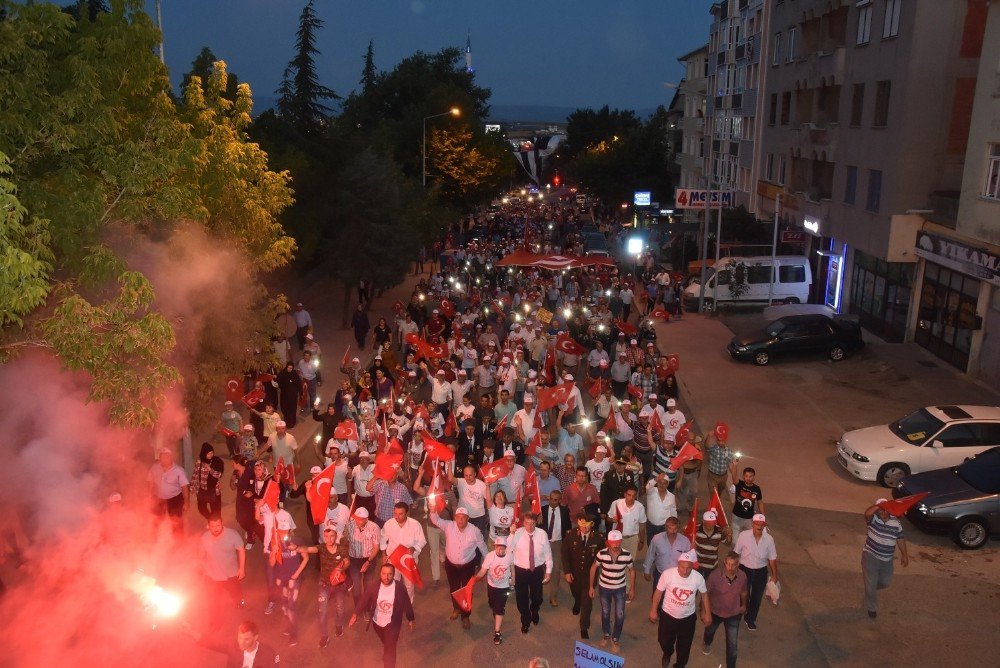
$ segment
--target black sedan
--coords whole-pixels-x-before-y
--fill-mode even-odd
[[[733,338],[727,349],[734,359],[751,361],[760,366],[768,364],[773,357],[797,355],[823,354],[833,361],[839,361],[864,346],[860,327],[855,321],[819,314],[785,316],[768,324],[760,334]]]
[[[931,493],[907,512],[907,517],[918,527],[928,532],[949,533],[957,544],[964,549],[975,549],[984,545],[990,537],[1000,537],[1000,447],[994,447],[968,459],[959,466],[930,471],[905,477],[893,491],[894,498],[925,492]]]

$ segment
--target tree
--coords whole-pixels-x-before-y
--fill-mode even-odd
[[[586,151],[596,150],[602,143],[606,146],[617,138],[623,137],[638,129],[642,124],[633,111],[629,110],[610,109],[608,104],[596,111],[589,108],[576,110],[567,117],[567,136],[566,145],[562,150],[568,160]]]
[[[434,176],[434,187],[450,202],[471,206],[484,196],[494,192],[499,183],[498,175],[500,166],[507,155],[498,155],[494,146],[485,141],[477,141],[470,127],[466,125],[450,128],[437,128],[432,130],[428,145],[428,157]]]
[[[63,7],[63,11],[67,13],[77,20],[84,19],[92,22],[96,20],[100,14],[105,14],[111,12],[105,0],[78,0],[76,3]]]
[[[185,90],[190,84],[192,77],[197,76],[203,81],[207,81],[212,73],[214,64],[219,60],[208,46],[204,46],[192,62],[191,69],[184,75],[181,85],[181,91]],[[235,103],[239,82],[238,77],[231,72],[227,72],[227,82],[222,96]]]
[[[373,40],[370,40],[364,59],[364,65],[360,82],[363,93],[370,91],[376,83],[378,73],[374,64],[374,45]]]
[[[296,53],[286,68],[278,92],[279,98],[277,104],[279,112],[300,132],[307,134],[316,134],[324,123],[332,110],[321,101],[325,100],[336,100],[340,97],[332,90],[320,84],[315,68],[314,56],[321,54],[316,47],[316,34],[323,25],[323,21],[317,16],[313,6],[314,0],[310,0],[301,12],[296,41]]]

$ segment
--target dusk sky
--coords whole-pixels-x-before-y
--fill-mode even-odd
[[[315,6],[325,25],[319,36],[318,69],[322,82],[344,96],[357,86],[368,39],[374,39],[376,67],[386,71],[414,51],[434,52],[446,46],[463,47],[470,30],[477,83],[493,90],[491,104],[578,107],[610,105],[621,108],[644,109],[667,103],[674,92],[663,86],[663,82],[678,82],[683,72],[675,58],[708,41],[709,0],[466,0],[317,0]],[[209,46],[259,97],[272,97],[292,52],[298,17],[306,0],[162,0],[166,58],[175,87],[202,46]],[[146,0],[153,17],[153,0]]]

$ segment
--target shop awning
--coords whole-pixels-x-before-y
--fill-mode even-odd
[[[538,254],[525,251],[515,251],[502,258],[496,266],[526,266],[537,267],[552,270],[559,270],[601,265],[608,266],[615,266],[614,260],[607,256],[595,255],[591,256],[555,255]]]

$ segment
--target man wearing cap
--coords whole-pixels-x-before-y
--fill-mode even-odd
[[[512,360],[506,352],[500,361],[500,365],[496,372],[496,379],[497,385],[500,391],[506,390],[512,398],[515,394],[517,385],[517,369],[511,364]]]
[[[240,453],[238,441],[243,427],[243,419],[239,412],[234,409],[233,402],[227,400],[224,405],[224,410],[221,414],[218,428],[223,431],[231,459]]]
[[[712,441],[705,450],[707,455],[707,476],[709,488],[717,491],[724,508],[730,505],[731,499],[729,493],[730,480],[736,480],[737,461],[734,452],[727,446],[728,434],[728,427],[719,422],[712,434]]]
[[[630,345],[627,350],[627,361],[631,369],[638,371],[641,369],[645,358],[644,355],[644,351],[638,345],[638,340],[634,339],[630,339]]]
[[[907,567],[909,562],[907,544],[903,537],[903,529],[901,523],[880,505],[888,501],[884,498],[880,498],[864,512],[867,525],[867,534],[862,553],[862,569],[865,591],[865,604],[869,617],[873,619],[877,618],[877,591],[889,587],[893,573],[895,552],[898,546],[900,553],[902,567]]]
[[[513,427],[518,441],[525,444],[530,443],[533,438],[538,427],[541,423],[541,417],[535,408],[535,398],[531,395],[525,395],[523,398],[523,408],[515,412],[511,426]]]
[[[187,510],[189,493],[189,481],[183,469],[174,463],[174,452],[168,448],[161,448],[158,457],[158,462],[151,467],[147,475],[147,480],[154,503],[154,511],[158,517],[169,517],[175,534],[179,535],[183,533],[183,513]]]
[[[560,426],[558,432],[558,457],[563,460],[568,455],[573,456],[574,460],[581,455],[583,448],[583,439],[580,433],[576,422],[560,421]]]
[[[633,557],[637,557],[645,543],[645,526],[647,519],[645,508],[642,503],[637,500],[638,490],[634,484],[628,484],[623,491],[623,497],[614,501],[608,511],[608,527],[613,526],[619,530],[623,537],[623,546]]]
[[[521,633],[527,633],[531,624],[539,624],[539,613],[543,600],[543,586],[551,579],[553,562],[548,534],[537,527],[537,515],[528,511],[523,517],[523,526],[515,531],[509,542],[509,547],[514,559],[515,569],[515,589],[517,604],[521,619]]]
[[[385,555],[383,563],[390,563],[390,557],[396,550],[400,546],[404,547],[413,557],[414,564],[418,564],[420,553],[427,543],[422,525],[415,519],[409,517],[409,506],[403,502],[395,503],[393,511],[393,517],[383,525],[381,533],[380,548]],[[412,602],[414,593],[414,584],[409,579],[404,577],[397,571],[395,578],[402,578],[408,594]]]
[[[711,571],[716,568],[720,544],[724,541],[728,543],[731,541],[729,529],[720,529],[717,524],[717,513],[713,510],[709,510],[703,513],[702,522],[698,527],[696,534],[694,547],[698,556],[699,571],[707,580]]]
[[[601,647],[606,647],[610,639],[613,652],[620,651],[619,642],[623,628],[625,613],[625,601],[633,601],[635,589],[635,574],[633,564],[633,554],[622,546],[623,536],[619,530],[611,530],[608,535],[606,546],[597,552],[589,574],[589,595],[591,599],[600,596],[603,637],[600,643]],[[599,569],[601,578],[596,578]]]
[[[753,516],[751,528],[740,533],[733,548],[740,556],[740,567],[747,576],[748,588],[748,598],[747,609],[744,617],[747,628],[752,631],[757,631],[756,621],[768,580],[778,583],[777,555],[773,538],[765,529],[766,521],[765,515],[757,513]]]
[[[610,359],[607,352],[604,349],[603,343],[598,339],[595,343],[595,348],[591,350],[587,357],[588,371],[590,378],[597,378],[605,376],[601,366],[601,362],[605,362],[605,370],[610,363]]]
[[[525,389],[530,367],[529,363],[525,359],[523,346],[519,346],[515,351],[512,366],[515,370],[517,374],[517,378],[515,386],[515,395],[514,400],[516,405],[523,405],[523,401],[525,394]]]
[[[265,452],[270,451],[272,455],[275,465],[281,460],[287,465],[292,465],[296,463],[296,454],[299,446],[293,434],[287,432],[287,425],[284,420],[280,420],[275,423],[276,433],[269,437],[266,445]]]
[[[558,411],[562,413],[564,418],[571,422],[577,422],[582,414],[583,408],[583,400],[579,387],[574,381],[574,376],[569,373],[564,373],[562,377],[564,383],[571,383],[570,391],[563,402],[557,405]],[[572,405],[572,410],[569,409]]]
[[[608,522],[611,527],[615,520],[608,517],[612,504],[619,499],[624,498],[627,487],[637,487],[637,481],[635,475],[627,470],[625,460],[619,457],[613,460],[613,466],[610,472],[605,475],[600,487],[601,505],[601,514],[604,520]],[[635,549],[626,545],[627,549],[634,555],[637,553]]]
[[[507,464],[508,473],[492,485],[490,490],[491,496],[495,495],[497,491],[503,491],[509,500],[516,499],[519,491],[523,494],[523,488],[527,473],[526,469],[521,464],[517,463],[517,456],[515,450],[507,446],[502,453]]]
[[[359,358],[357,357],[353,357],[348,365],[340,367],[340,371],[346,375],[350,383],[350,387],[357,388],[366,371],[363,367]]]
[[[661,666],[668,666],[671,658],[676,650],[678,660],[674,665],[682,668],[687,665],[695,630],[697,609],[700,603],[702,622],[708,627],[712,621],[712,610],[704,577],[692,567],[697,557],[693,550],[679,555],[677,566],[662,573],[654,590],[649,617],[651,623],[658,624],[658,641],[662,651]]]
[[[376,561],[379,554],[381,534],[377,525],[369,520],[370,513],[365,507],[355,509],[345,532],[345,537],[348,548],[348,555],[350,562],[349,569],[355,606],[368,588],[372,585],[377,569]]]
[[[604,538],[593,530],[595,517],[582,512],[576,516],[577,528],[564,536],[562,547],[562,562],[565,573],[564,577],[569,585],[574,598],[573,615],[580,615],[581,638],[588,639],[593,598],[589,595],[591,572],[598,551],[604,547]]]
[[[487,577],[487,596],[490,609],[494,616],[494,630],[493,643],[499,645],[503,640],[501,629],[507,601],[512,584],[514,568],[513,554],[507,551],[507,538],[503,536],[498,536],[494,543],[495,550],[487,554],[479,571],[473,577],[474,581]]]
[[[737,659],[737,645],[740,619],[746,609],[747,601],[747,581],[745,573],[739,569],[739,554],[731,550],[725,557],[722,568],[716,568],[706,578],[707,595],[711,602],[712,622],[704,628],[702,654],[710,654],[715,633],[720,624],[724,626],[726,641],[726,668],[735,668]]]
[[[590,475],[590,479],[595,488],[600,492],[604,478],[611,468],[611,462],[608,458],[608,448],[606,445],[607,440],[605,432],[598,432],[596,440],[597,445],[594,451],[594,457],[586,462],[585,465]]]
[[[298,344],[299,350],[303,351],[306,341],[305,337],[309,332],[313,325],[310,314],[304,308],[301,302],[296,304],[295,308],[291,314],[296,324],[296,337]]]
[[[658,395],[654,393],[647,394],[647,403],[641,407],[637,417],[651,419],[654,412],[658,416],[661,424],[666,425],[666,412],[664,408],[658,404]]]
[[[457,373],[456,380],[451,382],[451,392],[453,407],[456,411],[459,407],[463,406],[463,399],[468,398],[471,404],[472,395],[471,393],[474,385],[472,381],[468,379],[468,372],[464,369],[460,369]],[[470,415],[473,409],[470,404],[469,411]]]
[[[686,421],[686,417],[677,407],[677,403],[675,399],[671,398],[666,400],[667,414],[660,416],[664,426],[664,437],[674,439],[677,433]]]
[[[621,399],[625,396],[631,372],[631,368],[628,363],[626,350],[619,351],[615,361],[610,367],[610,371],[611,387],[616,398]]]
[[[476,551],[484,555],[488,552],[482,533],[477,527],[470,524],[468,510],[460,505],[455,511],[453,521],[443,519],[432,510],[430,516],[431,522],[441,530],[445,537],[445,569],[450,592],[454,592],[466,586],[478,569],[478,558]],[[470,613],[460,608],[453,596],[452,598],[453,611],[450,618],[454,620],[461,617],[463,629],[470,629]]]
[[[429,377],[429,381],[431,385],[431,400],[435,407],[435,412],[444,418],[449,414],[452,397],[452,389],[451,385],[446,378],[446,373],[444,369],[438,369],[434,375]],[[425,362],[419,363],[425,373],[430,373]]]
[[[391,483],[374,476],[366,488],[374,494],[376,509],[374,520],[381,527],[393,518],[395,505],[401,502],[409,506],[414,502],[409,489],[400,479],[404,473],[400,467]]]
[[[617,360],[622,353],[626,353],[626,363],[627,359],[628,340],[626,339],[626,335],[624,331],[619,331],[616,339],[609,352],[610,358],[613,360]]]
[[[668,517],[665,523],[665,531],[659,534],[650,540],[646,558],[643,565],[644,579],[648,581],[658,582],[661,574],[666,571],[677,566],[678,557],[685,552],[691,551],[692,547],[689,538],[679,531],[680,527],[678,519],[674,517]]]

